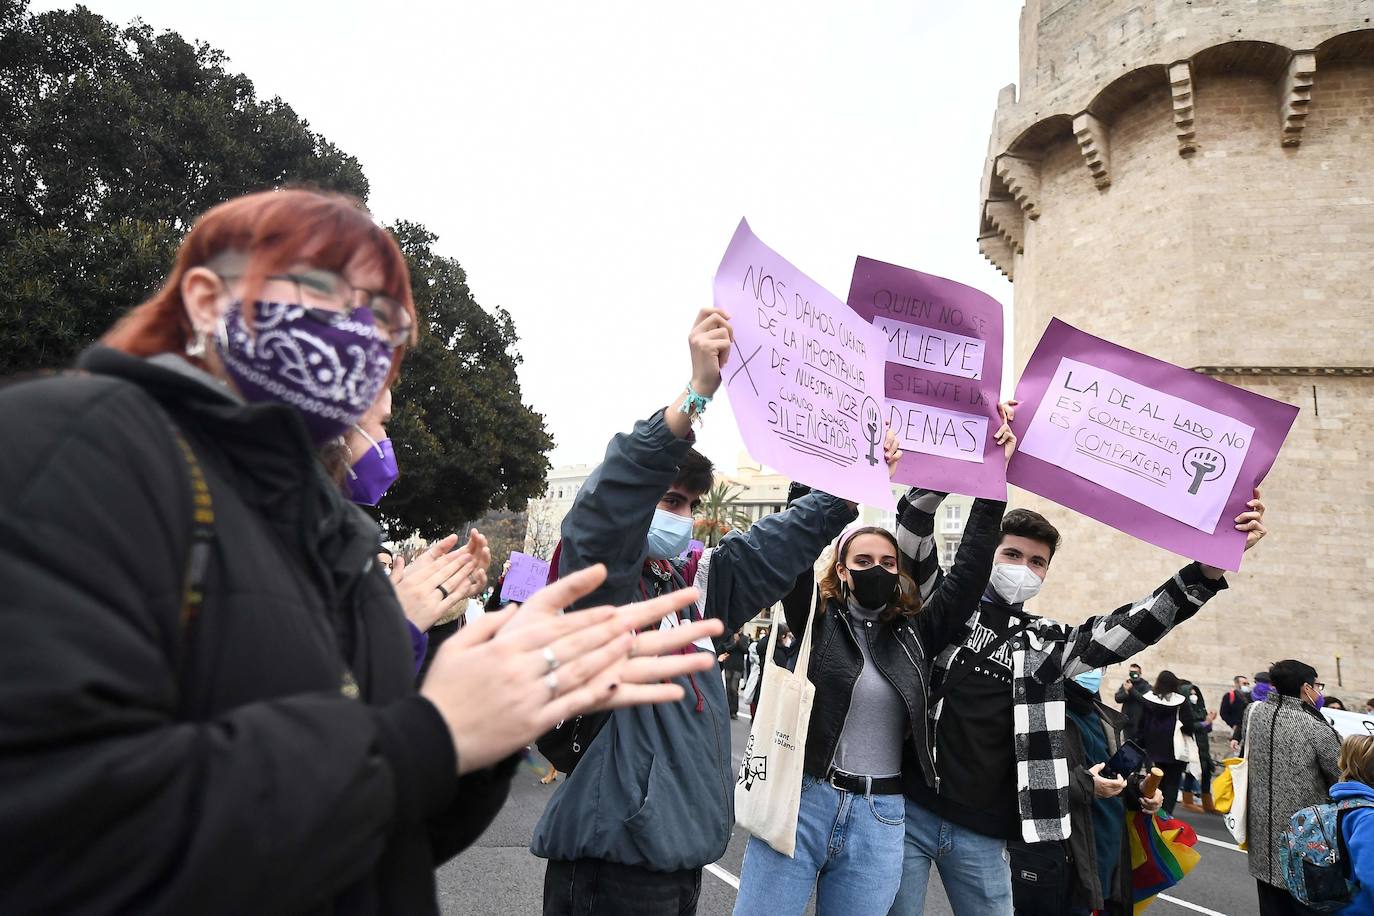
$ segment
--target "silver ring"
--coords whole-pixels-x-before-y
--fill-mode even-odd
[[[560,663],[550,648],[546,646],[543,650],[543,656],[547,664],[547,671],[551,672],[558,668]]]
[[[558,679],[555,673],[551,672],[545,675],[544,680],[545,685],[550,689],[550,701],[558,696]]]
[[[448,591],[442,584],[434,586],[441,594],[443,599],[447,599],[450,593]]]

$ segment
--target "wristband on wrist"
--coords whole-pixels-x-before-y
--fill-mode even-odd
[[[678,411],[687,415],[693,420],[700,420],[713,397],[700,394],[693,390],[690,382],[686,385],[684,401]]]

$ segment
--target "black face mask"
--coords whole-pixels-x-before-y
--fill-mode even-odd
[[[880,566],[875,566],[862,570],[850,570],[852,582],[851,591],[859,605],[870,610],[877,610],[892,602],[896,597],[899,580],[899,575]]]

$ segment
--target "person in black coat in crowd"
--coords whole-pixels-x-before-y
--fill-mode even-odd
[[[730,636],[720,649],[718,660],[722,666],[725,680],[727,697],[731,719],[738,718],[739,696],[739,687],[743,676],[749,641],[742,628]]]
[[[0,671],[0,912],[437,914],[433,869],[471,843],[493,819],[506,797],[517,750],[561,719],[598,707],[679,700],[683,691],[659,679],[703,666],[687,656],[653,657],[719,631],[719,624],[628,636],[685,603],[677,595],[633,608],[559,617],[560,608],[597,587],[605,570],[591,568],[541,592],[515,615],[491,615],[447,643],[417,694],[412,650],[397,594],[376,561],[379,528],[345,497],[321,457],[395,376],[416,323],[405,262],[397,244],[353,199],[290,189],[238,198],[210,211],[189,231],[163,290],[128,314],[79,364],[81,373],[18,381],[0,389],[0,428],[17,432],[0,452],[0,580],[5,581]]]
[[[1125,735],[1127,739],[1137,738],[1143,711],[1142,696],[1151,689],[1149,683],[1142,677],[1140,664],[1132,663],[1129,667],[1129,677],[1117,690],[1114,698],[1126,718]]]

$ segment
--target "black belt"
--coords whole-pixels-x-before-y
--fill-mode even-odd
[[[834,788],[862,795],[893,795],[902,793],[901,776],[871,777],[851,774],[832,767],[824,781],[828,782]]]

